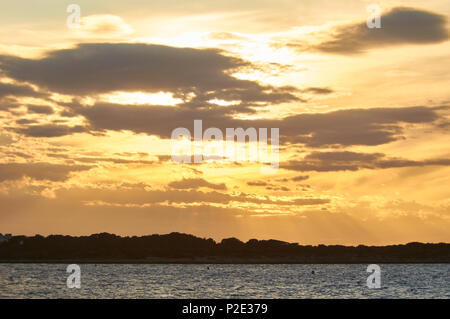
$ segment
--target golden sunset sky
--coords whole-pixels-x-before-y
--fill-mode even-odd
[[[307,244],[379,245],[412,242],[450,242],[450,40],[450,4],[449,0],[328,1],[320,0],[190,1],[158,0],[98,1],[20,0],[0,2],[0,232],[17,234],[55,234],[86,235],[101,232],[129,235],[182,232],[219,240],[226,237],[276,239]],[[279,169],[269,174],[262,174],[264,163],[209,161],[188,164],[172,162],[171,131],[182,126],[193,132],[194,120],[202,120],[205,128],[280,128]],[[377,3],[382,11],[380,28],[367,28],[368,5]],[[69,4],[78,4],[81,9],[80,27],[71,29],[67,24]]]

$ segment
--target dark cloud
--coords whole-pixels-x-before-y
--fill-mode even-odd
[[[300,176],[296,176],[292,178],[291,179],[291,180],[296,182],[301,181],[307,180],[310,177],[307,175],[298,175]]]
[[[38,121],[33,119],[34,120],[30,119],[20,119],[15,122],[18,124],[23,125],[34,124],[38,123]]]
[[[240,112],[256,112],[251,106],[260,102],[270,105],[288,101],[299,100],[292,92],[326,94],[334,92],[329,88],[314,87],[298,90],[293,87],[269,87],[252,81],[240,80],[229,75],[230,71],[242,66],[248,67],[249,63],[240,59],[223,55],[220,50],[179,48],[158,45],[105,43],[100,44],[82,44],[72,49],[53,51],[43,58],[35,60],[9,56],[0,56],[1,67],[5,73],[22,81],[29,81],[53,91],[72,94],[82,94],[102,93],[115,90],[138,90],[151,92],[170,91],[180,98],[191,92],[195,92],[196,98],[173,107],[149,105],[126,105],[99,103],[93,106],[83,106],[76,99],[71,103],[60,103],[67,108],[65,116],[83,115],[88,121],[90,126],[70,126],[53,124],[39,125],[17,128],[18,132],[28,136],[41,137],[53,137],[88,131],[94,134],[107,130],[126,130],[169,138],[173,129],[183,127],[193,130],[193,120],[202,119],[204,127],[216,127],[224,130],[228,127],[280,128],[280,139],[282,144],[290,143],[303,144],[312,147],[362,145],[379,145],[403,138],[402,123],[431,123],[439,117],[434,109],[423,107],[356,109],[342,110],[325,113],[306,113],[290,116],[282,119],[246,120],[232,118]],[[225,107],[215,106],[206,102],[213,98],[242,101],[240,105]]]
[[[76,157],[72,159],[77,162],[86,163],[93,163],[108,162],[116,164],[136,164],[147,165],[151,165],[155,163],[154,161],[144,160],[134,160],[119,158],[98,157]]]
[[[150,154],[146,152],[134,152],[136,153],[130,152],[120,152],[118,153],[113,153],[116,155],[129,157],[133,157],[137,156],[143,158],[141,157],[146,157]]]
[[[41,97],[45,95],[43,94],[35,91],[31,86],[27,85],[20,85],[0,82],[0,98],[1,98],[9,96],[17,96],[24,97],[22,96],[33,97]]]
[[[263,181],[251,181],[246,183],[248,184],[246,185],[253,186],[265,186],[269,185],[269,184]]]
[[[289,187],[277,185],[272,184],[262,181],[251,181],[246,183],[248,184],[246,185],[260,187],[265,187],[266,190],[277,191],[290,191]],[[284,180],[287,181],[287,180],[288,179]]]
[[[294,160],[283,163],[280,164],[280,167],[286,169],[296,171],[316,171],[320,172],[335,171],[354,171],[362,169],[378,169],[403,167],[426,166],[434,165],[445,166],[450,166],[450,159],[436,159],[417,161],[398,158],[388,158],[385,154],[377,153],[361,153],[346,151],[336,151],[334,152],[314,152],[306,156],[301,160]]]
[[[384,154],[378,153],[359,153],[347,151],[337,151],[333,152],[313,152],[304,157],[308,160],[319,161],[345,162],[372,162],[381,158],[384,157]]]
[[[388,143],[403,138],[402,133],[401,123],[430,123],[438,118],[436,111],[431,108],[421,107],[408,107],[406,108],[387,108],[355,109],[341,110],[327,113],[313,114],[301,114],[289,117],[283,120],[280,126],[280,135],[287,134],[286,139],[294,143],[303,143],[313,147],[340,145],[344,146],[355,145],[378,145]]]
[[[119,153],[115,153],[115,155],[125,156],[129,158],[113,157],[89,156],[75,156],[73,157],[66,154],[66,152],[62,154],[57,151],[54,153],[47,153],[47,156],[56,158],[60,158],[69,159],[72,161],[83,163],[96,163],[107,162],[117,164],[128,164],[151,165],[158,163],[152,160],[148,160],[142,159],[149,154],[140,152],[134,153],[125,152]],[[101,153],[96,154],[91,155],[100,155]],[[134,157],[136,159],[129,159]]]
[[[86,128],[82,126],[73,126],[73,127],[62,125],[58,125],[48,124],[46,125],[34,125],[28,126],[24,128],[20,128],[16,129],[16,131],[27,136],[34,137],[58,137],[72,134],[77,133],[85,132]]]
[[[193,133],[193,124],[195,119],[203,119],[203,128],[216,127],[225,132],[226,127],[259,128],[280,128],[280,139],[282,143],[303,143],[312,147],[340,145],[346,146],[353,145],[378,145],[394,141],[403,138],[401,123],[430,123],[438,119],[438,114],[433,108],[421,107],[393,108],[355,109],[341,110],[325,113],[306,113],[290,116],[283,119],[245,120],[233,119],[225,108],[219,108],[203,110],[149,106],[128,106],[113,104],[99,104],[92,107],[77,107],[76,111],[88,120],[93,130],[130,130],[134,132],[160,136],[164,138],[170,138],[172,130],[178,127],[186,127]]]
[[[9,97],[1,98],[0,99],[0,111],[5,111],[9,112],[13,114],[18,110],[15,110],[21,106],[21,104],[17,103],[13,97],[7,96]]]
[[[444,16],[431,12],[413,8],[397,7],[386,13],[381,16],[381,28],[368,29],[365,21],[361,23],[342,26],[335,29],[331,35],[331,39],[325,41],[314,47],[316,49],[320,51],[329,53],[348,54],[360,53],[372,48],[394,45],[411,44],[426,44],[443,42],[449,39],[449,33],[446,26],[446,19]]]
[[[235,127],[236,121],[229,117],[226,108],[220,108],[197,110],[186,108],[158,106],[141,105],[137,107],[132,105],[123,105],[102,103],[91,107],[77,107],[73,110],[83,116],[89,121],[93,130],[130,130],[139,133],[146,133],[152,135],[156,135],[167,138],[170,138],[172,130],[178,127],[192,128],[194,119],[202,119],[205,127],[214,127],[228,125],[227,127]]]
[[[62,111],[60,114],[60,116],[65,117],[76,117],[77,115],[70,110],[64,110],[66,111]]]
[[[33,105],[26,106],[30,112],[41,114],[52,114],[54,113],[53,108],[49,106]]]
[[[267,186],[266,188],[267,190],[276,191],[291,191],[288,187],[282,186],[278,186],[272,185],[274,186]]]
[[[89,201],[94,202],[103,202],[112,205],[127,205],[131,204],[138,205],[143,205],[158,204],[168,202],[170,205],[174,203],[205,203],[228,204],[234,202],[258,204],[285,205],[320,205],[329,203],[331,200],[324,198],[292,198],[288,200],[273,200],[269,198],[257,198],[254,196],[243,193],[232,195],[214,190],[206,192],[193,189],[186,190],[172,189],[165,190],[133,189],[124,189],[86,188],[84,189],[74,189],[70,190],[64,189],[60,189],[54,192],[58,198],[63,198],[69,196],[85,202]]]
[[[158,161],[161,162],[165,162],[170,161],[172,160],[172,156],[170,155],[157,155]]]
[[[173,92],[178,97],[183,97],[189,93],[194,93],[198,96],[189,105],[198,106],[210,99],[217,98],[229,100],[241,100],[245,103],[266,102],[287,102],[299,99],[291,94],[292,88],[277,88],[252,81],[238,79],[230,75],[232,71],[242,67],[251,67],[250,63],[239,58],[222,55],[222,51],[214,49],[196,49],[134,43],[95,43],[93,44],[81,44],[74,48],[70,49],[52,51],[46,56],[40,59],[26,59],[13,56],[0,55],[1,68],[5,74],[18,80],[30,82],[54,92],[78,95],[86,95],[118,91]]]
[[[26,176],[38,180],[63,181],[67,179],[70,173],[92,169],[92,166],[69,165],[53,164],[41,162],[39,163],[4,163],[0,164],[0,182],[8,180],[16,180]]]
[[[15,151],[1,150],[2,156],[4,158],[9,157],[13,160],[17,159],[17,157],[23,158],[25,159],[29,159],[33,158],[33,156],[19,151]]]
[[[187,179],[183,178],[182,180],[178,181],[174,181],[168,184],[169,187],[176,189],[197,189],[201,187],[204,187],[212,189],[221,190],[226,190],[227,188],[225,184],[225,183],[216,184],[212,183],[209,182],[204,179],[200,178],[189,178]]]
[[[334,92],[335,91],[330,88],[324,87],[308,87],[310,88],[303,89],[302,92],[311,93],[313,94],[324,95],[330,94]]]

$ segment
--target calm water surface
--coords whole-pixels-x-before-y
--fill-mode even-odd
[[[66,285],[68,274],[66,270],[67,265],[59,264],[0,264],[0,298],[441,298],[450,299],[450,264],[381,264],[381,289],[368,289],[366,285],[367,276],[366,265],[259,265],[176,265],[172,264],[158,265],[128,264],[81,264],[81,289],[69,289]]]

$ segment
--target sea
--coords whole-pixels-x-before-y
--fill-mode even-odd
[[[0,264],[0,298],[140,298],[224,298],[228,299],[247,298],[255,299],[278,298],[294,299],[317,298],[424,298],[450,299],[450,264],[380,264],[379,288],[368,288],[368,277],[373,274],[367,271],[368,264],[202,264],[79,264],[79,288],[74,287],[74,273],[68,271],[68,264]]]

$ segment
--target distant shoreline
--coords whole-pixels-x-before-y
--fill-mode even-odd
[[[307,245],[303,246],[296,243],[290,243],[272,239],[266,240],[259,240],[253,239],[243,242],[235,238],[224,239],[220,242],[187,234],[175,233],[159,235],[124,237],[106,233],[101,233],[88,236],[75,237],[60,235],[52,235],[45,237],[37,235],[32,237],[22,236],[6,236],[0,246],[0,263],[55,263],[66,264],[70,263],[123,264],[383,264],[387,263],[396,264],[450,264],[450,243],[420,243],[416,242],[399,245],[377,246]]]
[[[348,260],[344,259],[322,258],[318,259],[304,258],[295,259],[289,258],[238,258],[221,258],[209,259],[187,258],[152,258],[150,259],[62,259],[18,259],[0,260],[0,264],[41,264],[129,264],[255,264],[253,265],[262,264],[450,264],[450,259],[436,259],[432,260],[426,259],[415,259],[411,258],[405,259],[387,259],[365,258]]]

